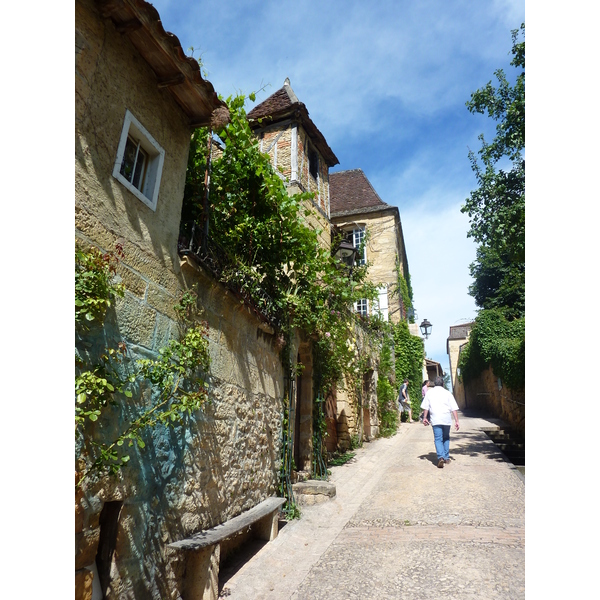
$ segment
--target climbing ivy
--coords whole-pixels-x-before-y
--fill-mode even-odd
[[[423,340],[416,336],[410,334],[407,322],[402,321],[392,326],[394,343],[395,365],[396,384],[398,389],[396,392],[397,397],[400,386],[405,378],[409,378],[409,388],[408,388],[411,404],[413,417],[418,415],[422,397],[421,392],[422,373],[424,356],[424,347]]]
[[[367,279],[368,264],[349,269],[319,243],[320,231],[309,224],[312,193],[289,194],[284,181],[272,166],[269,156],[260,152],[259,142],[250,128],[244,108],[245,96],[237,96],[226,99],[230,114],[229,122],[216,130],[198,129],[192,134],[181,223],[209,224],[209,236],[227,256],[229,267],[219,275],[224,283],[234,282],[259,304],[264,292],[271,298],[280,317],[281,334],[289,343],[295,330],[301,330],[312,336],[316,361],[314,398],[325,398],[330,389],[345,382],[353,398],[365,369],[356,345],[357,318],[352,305],[361,298],[375,299],[378,291]],[[325,417],[317,402],[314,413],[319,415],[314,432],[324,434]],[[210,162],[210,185],[208,191],[208,214],[205,210],[207,166]],[[291,360],[282,353],[282,362],[287,370],[292,369]],[[291,460],[284,454],[281,462],[291,468]],[[208,162],[209,147],[218,148]]]
[[[201,408],[208,399],[206,377],[210,363],[208,348],[207,323],[196,321],[194,296],[187,291],[175,309],[180,317],[180,339],[171,341],[158,352],[158,358],[130,360],[125,342],[119,341],[116,348],[105,346],[96,359],[90,353],[76,352],[75,403],[76,434],[85,441],[88,451],[84,459],[85,465],[80,471],[76,487],[80,487],[93,473],[116,473],[130,461],[130,454],[124,450],[136,444],[142,450],[145,446],[142,436],[143,431],[158,424],[169,425],[183,422],[184,417]],[[75,258],[76,290],[75,298],[76,314],[76,329],[79,343],[91,345],[89,323],[93,322],[98,328],[102,325],[111,300],[117,295],[123,295],[125,289],[112,278],[118,258],[112,253],[102,253],[96,248],[77,247]],[[117,407],[133,397],[133,390],[139,389],[142,382],[150,383],[154,392],[149,406],[136,418],[127,422],[118,435],[107,441],[102,433],[92,431],[92,424],[107,415],[109,406]]]
[[[460,370],[460,377],[463,381],[468,382],[474,379],[491,365],[495,375],[501,378],[508,387],[515,390],[522,389],[525,383],[525,318],[509,320],[502,309],[489,309],[480,311],[471,330],[469,341],[462,351],[457,365]]]
[[[380,435],[387,438],[396,432],[398,423],[398,411],[396,401],[397,395],[392,384],[394,376],[392,354],[393,345],[391,335],[386,335],[383,339],[379,363],[377,387],[377,407],[380,426]]]

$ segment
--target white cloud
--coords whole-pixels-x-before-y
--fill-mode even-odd
[[[153,0],[165,26],[178,36],[185,50],[191,44],[199,49],[215,89],[225,96],[241,91],[247,94],[270,82],[271,86],[257,97],[259,102],[281,87],[286,77],[339,158],[341,169],[362,168],[383,200],[400,207],[416,308],[421,319],[427,317],[433,324],[433,334],[425,344],[429,356],[447,366],[446,341],[450,325],[475,316],[475,305],[467,290],[471,281],[467,267],[475,258],[475,244],[467,238],[468,220],[459,208],[476,184],[467,158],[468,146],[475,151],[481,146],[476,136],[483,131],[492,138],[494,123],[482,115],[470,115],[464,105],[471,93],[493,79],[494,70],[502,67],[510,74],[511,31],[524,21],[524,0],[495,0],[486,3],[469,0],[380,0],[368,4],[362,0],[309,0],[293,3],[276,0],[230,0],[191,2]]]
[[[465,236],[469,226],[467,217],[460,212],[460,203],[449,205],[443,210],[432,210],[430,203],[423,203],[401,212],[401,217],[411,277],[415,307],[420,321],[425,317],[433,324],[432,335],[424,344],[429,357],[443,364],[447,363],[446,342],[449,332],[449,327],[464,319],[472,320],[476,315],[476,307],[473,299],[468,294],[468,286],[473,282],[469,274],[468,266],[475,258],[475,244]]]

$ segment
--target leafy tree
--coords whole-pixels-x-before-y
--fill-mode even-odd
[[[482,133],[479,137],[482,144],[477,157],[474,152],[469,151],[469,158],[479,187],[471,193],[461,211],[468,214],[470,221],[468,236],[480,244],[476,260],[471,266],[471,274],[476,280],[470,291],[479,307],[507,306],[512,317],[519,317],[524,311],[525,211],[525,48],[524,36],[525,28],[523,23],[520,28],[512,31],[512,66],[520,70],[512,86],[501,69],[494,72],[499,84],[495,88],[491,82],[471,95],[471,100],[465,103],[471,113],[486,114],[497,122],[496,135],[489,144]]]
[[[524,303],[525,295],[525,277],[524,262],[512,262],[509,258],[507,253],[499,254],[492,248],[482,245],[477,250],[477,261],[470,265],[470,273],[475,282],[469,287],[469,292],[474,298],[477,305],[484,309],[503,308],[507,317],[516,318],[524,314],[525,307]]]

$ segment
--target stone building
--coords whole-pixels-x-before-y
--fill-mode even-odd
[[[398,208],[383,202],[361,169],[354,169],[330,174],[331,211],[331,222],[345,233],[357,249],[366,238],[363,251],[357,261],[369,263],[369,279],[380,287],[379,298],[375,306],[370,306],[366,299],[356,306],[356,311],[365,316],[379,312],[384,319],[394,322],[407,319],[407,312],[398,292],[398,273],[408,280],[409,270],[400,217]]]
[[[435,361],[425,358],[424,360],[425,364],[424,369],[427,375],[426,380],[434,381],[437,376],[443,377],[444,373],[441,365],[439,362]]]
[[[304,103],[300,102],[291,87],[290,80],[286,79],[282,88],[254,107],[247,115],[251,127],[260,141],[260,150],[271,157],[272,164],[285,182],[290,194],[301,192],[309,192],[315,194],[310,207],[315,210],[311,225],[322,230],[321,242],[326,247],[330,247],[330,204],[329,169],[339,163],[337,158],[312,120]]]
[[[407,321],[407,311],[399,292],[399,274],[408,280],[409,275],[406,251],[398,208],[383,202],[361,169],[330,173],[331,221],[357,249],[362,246],[362,254],[356,258],[359,264],[367,262],[369,266],[369,280],[379,287],[379,297],[373,306],[367,299],[357,302],[355,310],[365,318],[377,313],[386,321],[396,323],[401,320]],[[355,414],[343,393],[337,397],[337,413],[346,416],[350,430],[362,427],[367,437],[378,434],[378,425],[376,401],[364,406],[361,414]],[[377,373],[365,378],[365,390],[377,389]],[[409,324],[411,335],[419,335],[418,325]]]
[[[322,231],[320,238],[322,245],[327,248],[331,248],[333,218],[331,176],[328,170],[339,162],[322,134],[310,118],[307,108],[298,98],[292,88],[288,78],[283,86],[247,114],[251,127],[260,141],[260,150],[269,154],[272,162],[285,182],[290,194],[301,192],[312,192],[314,196],[310,207],[314,210],[309,224]],[[349,449],[353,437],[361,440],[374,438],[378,433],[376,386],[377,376],[377,350],[380,343],[372,339],[359,325],[355,334],[361,351],[366,353],[371,367],[366,374],[359,395],[360,407],[354,406],[343,387],[331,391],[326,400],[328,428],[326,443],[328,451]],[[301,422],[308,424],[308,405],[312,406],[312,400],[307,396],[299,403],[296,418],[304,439],[308,436],[308,425],[301,429]],[[305,371],[302,385],[297,387],[306,391],[312,372],[312,361],[309,372]],[[302,344],[306,358],[309,358],[309,344]]]
[[[191,130],[207,124],[224,107],[210,83],[202,79],[198,62],[185,55],[176,36],[164,31],[155,7],[142,0],[76,0],[75,233],[78,243],[109,252],[118,244],[125,252],[116,272],[126,291],[109,310],[103,327],[88,336],[76,335],[76,354],[89,355],[123,342],[132,365],[138,358],[156,358],[167,343],[178,336],[175,306],[185,290],[196,289],[208,330],[210,358],[210,403],[179,425],[157,425],[142,432],[143,445],[130,447],[130,461],[116,476],[81,477],[91,459],[89,440],[116,439],[130,421],[152,406],[152,395],[158,393],[147,383],[136,385],[132,398],[115,395],[116,405],[108,407],[109,414],[86,426],[86,436],[76,439],[76,480],[82,481],[75,498],[76,598],[180,599],[186,559],[167,545],[236,516],[276,493],[281,450],[283,375],[276,338],[262,318],[197,263],[178,252],[179,231]]]
[[[458,325],[451,326],[449,330],[449,335],[447,339],[447,352],[449,359],[450,371],[453,393],[458,405],[462,409],[467,407],[463,382],[458,379],[457,367],[461,349],[468,341],[473,322]]]

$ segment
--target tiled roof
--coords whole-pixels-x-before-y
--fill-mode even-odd
[[[383,202],[361,169],[355,169],[333,173],[330,173],[330,208],[331,216],[340,215],[351,212],[370,212],[387,208],[394,208]]]
[[[284,86],[261,103],[257,105],[249,112],[247,116],[249,120],[254,120],[274,115],[280,112],[291,108],[296,104],[304,107],[305,105],[298,100],[290,86],[284,84]]]
[[[252,109],[247,115],[251,128],[258,129],[270,123],[276,123],[289,118],[297,119],[303,126],[314,145],[319,151],[329,167],[337,165],[339,161],[327,143],[323,135],[310,118],[308,111],[304,103],[300,102],[291,87],[289,79],[286,79],[283,87]]]
[[[219,99],[211,83],[202,78],[198,62],[194,58],[186,56],[177,37],[163,28],[159,14],[152,4],[141,0],[95,0],[103,18],[110,18],[119,32],[127,36],[156,75],[158,86],[167,89],[188,116],[191,126],[202,126],[210,124],[213,112],[217,109],[226,109],[225,103]]]
[[[448,340],[461,339],[466,339],[474,323],[472,321],[471,323],[467,323],[459,325],[454,326],[450,326],[450,330]]]

